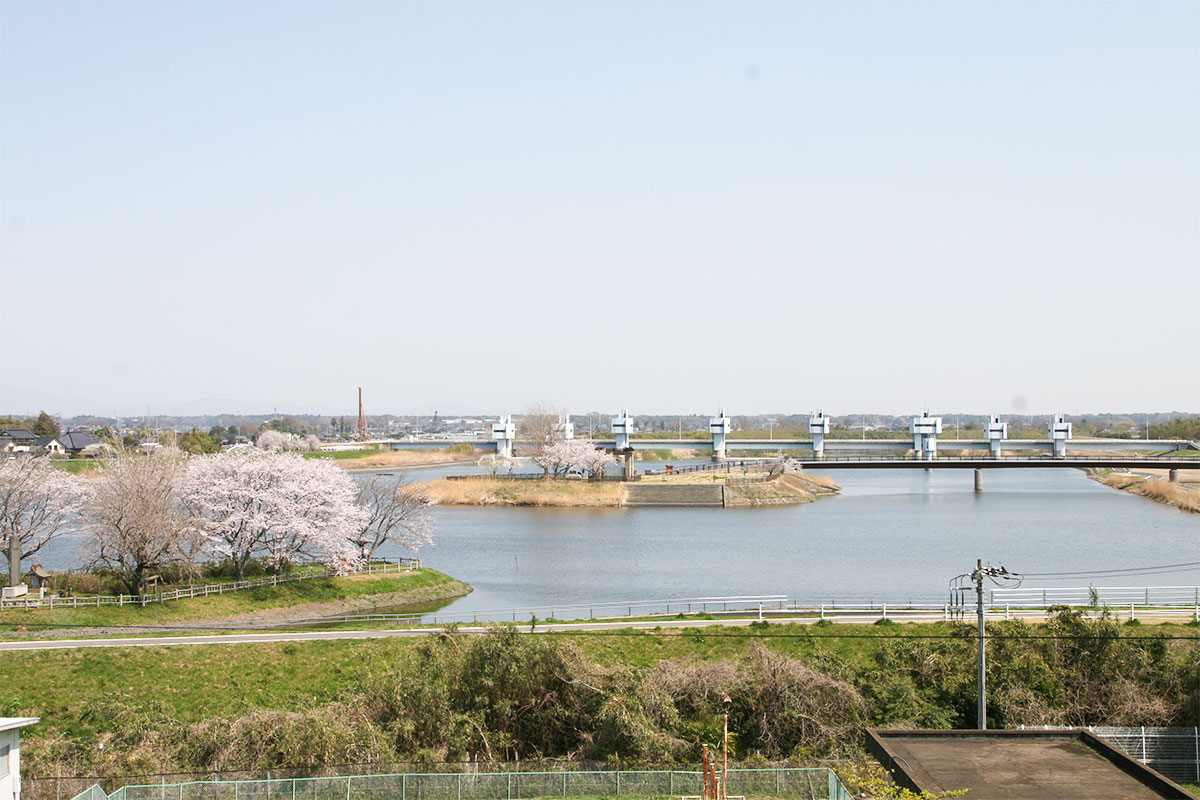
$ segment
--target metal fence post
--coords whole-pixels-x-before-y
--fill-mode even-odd
[[[347,775],[346,786],[346,800],[350,800],[350,796],[351,784],[352,777]]]

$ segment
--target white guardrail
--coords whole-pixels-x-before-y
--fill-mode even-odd
[[[396,625],[521,624],[541,625],[582,620],[615,621],[642,618],[670,620],[686,617],[713,618],[756,618],[763,621],[803,618],[872,622],[877,620],[950,621],[975,616],[975,605],[959,606],[944,602],[915,602],[910,599],[880,601],[831,598],[826,601],[782,595],[744,595],[738,596],[609,601],[593,603],[559,603],[533,607],[472,610],[447,609],[424,613],[369,613],[282,620],[267,619],[238,623],[238,629],[291,627],[343,623],[391,623]],[[1107,607],[1107,611],[1120,619],[1143,617],[1176,618],[1200,621],[1200,604],[1189,600],[1170,603],[1137,603]],[[1023,619],[1043,619],[1050,602],[1045,607],[1039,602],[1017,603],[985,602],[985,616],[991,620]]]
[[[422,568],[420,559],[399,558],[395,563],[373,563],[350,572],[327,569],[280,576],[273,576],[225,583],[193,584],[140,596],[132,595],[82,595],[62,596],[51,594],[40,597],[29,595],[0,599],[0,610],[19,608],[73,608],[109,605],[144,605],[186,598],[200,597],[306,580],[352,574],[369,574],[403,572]]]

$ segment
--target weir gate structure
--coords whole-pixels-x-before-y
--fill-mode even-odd
[[[623,458],[626,476],[634,478],[633,458],[637,451],[662,450],[687,450],[710,451],[714,462],[725,462],[729,451],[791,454],[804,467],[820,469],[974,469],[977,490],[982,486],[981,470],[989,468],[1077,468],[1166,469],[1171,480],[1178,480],[1178,470],[1200,469],[1200,458],[1181,458],[1170,454],[1188,450],[1200,451],[1200,443],[1184,440],[1126,439],[1103,438],[1077,439],[1072,437],[1072,425],[1061,413],[1053,416],[1044,439],[1008,439],[1008,425],[995,415],[984,427],[982,439],[942,438],[943,420],[926,412],[912,418],[909,428],[910,438],[830,438],[831,420],[819,411],[808,418],[808,439],[734,439],[732,421],[723,410],[709,420],[709,438],[636,438],[636,419],[625,410],[611,421],[612,440],[595,440],[595,444]],[[492,427],[492,440],[476,442],[476,446],[510,458],[518,454],[517,429],[511,416],[505,414]],[[378,440],[375,444],[393,449],[410,449],[446,446],[446,440]],[[568,417],[561,417],[556,429],[565,438],[574,438],[574,427]]]

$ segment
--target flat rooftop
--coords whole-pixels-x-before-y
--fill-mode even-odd
[[[867,747],[903,787],[932,792],[967,789],[970,800],[1096,800],[1100,798],[1121,798],[1125,800],[1149,800],[1192,797],[1178,785],[1086,731],[919,731],[869,730]]]

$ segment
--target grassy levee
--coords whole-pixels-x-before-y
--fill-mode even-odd
[[[468,593],[471,588],[435,570],[423,569],[405,573],[314,578],[272,586],[265,586],[203,597],[185,598],[140,606],[134,605],[44,609],[11,609],[0,612],[0,636],[14,632],[64,628],[73,628],[169,625],[175,623],[276,616],[292,618],[330,614],[378,605],[424,604],[445,600]]]
[[[619,754],[624,763],[687,761],[720,731],[720,692],[732,695],[738,754],[803,760],[834,756],[855,748],[864,725],[971,727],[974,702],[973,626],[953,623],[800,625],[759,623],[748,629],[670,629],[666,620],[659,630],[526,636],[505,627],[483,637],[439,633],[419,638],[0,653],[5,714],[40,716],[42,723],[29,730],[23,760],[30,778],[56,775],[127,775],[224,769],[261,769],[391,761],[571,757],[603,760]],[[1197,627],[1182,625],[1119,625],[1111,620],[1088,620],[1073,612],[1038,626],[1018,621],[994,623],[989,651],[992,724],[1195,724],[1200,645]]]

